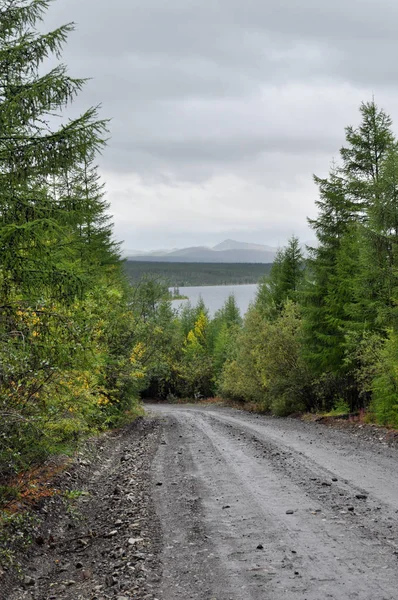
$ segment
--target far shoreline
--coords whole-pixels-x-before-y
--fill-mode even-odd
[[[269,275],[273,263],[210,263],[188,262],[142,261],[126,260],[124,264],[125,272],[131,284],[136,285],[145,278],[151,278],[163,283],[169,288],[200,287],[237,285],[255,285]]]

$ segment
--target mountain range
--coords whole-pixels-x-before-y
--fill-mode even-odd
[[[228,239],[213,247],[197,246],[180,249],[166,250],[157,250],[147,253],[131,250],[125,250],[124,255],[128,260],[135,261],[162,262],[189,262],[212,263],[273,263],[277,249],[273,247],[265,245],[248,243]]]

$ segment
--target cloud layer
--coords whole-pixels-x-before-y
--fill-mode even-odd
[[[360,102],[373,96],[394,117],[398,111],[397,44],[398,3],[394,0],[353,0],[328,3],[317,0],[244,0],[112,0],[55,0],[45,20],[48,28],[73,20],[78,24],[65,49],[64,59],[73,75],[93,78],[77,102],[77,108],[102,102],[102,115],[112,117],[110,144],[100,161],[115,219],[115,233],[130,248],[142,249],[213,243],[232,237],[273,245],[283,244],[294,231],[304,240],[313,237],[306,224],[306,217],[315,215],[316,190],[312,183],[312,173],[325,174],[343,142],[345,125],[358,122],[357,110]]]

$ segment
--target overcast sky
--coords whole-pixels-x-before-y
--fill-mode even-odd
[[[344,140],[344,126],[358,123],[358,104],[373,97],[398,121],[398,0],[111,0],[55,0],[44,22],[49,28],[74,20],[77,29],[70,37],[63,56],[71,75],[92,78],[76,102],[79,109],[102,102],[102,116],[112,118],[110,143],[100,160],[115,223],[115,235],[127,248],[143,250],[200,245],[213,245],[227,238],[282,246],[294,232],[303,242],[314,238],[305,217],[315,215],[316,189],[312,182],[312,174],[325,175]]]

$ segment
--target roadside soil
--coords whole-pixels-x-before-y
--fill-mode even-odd
[[[50,485],[61,490],[61,494],[45,501],[34,511],[41,524],[34,531],[34,542],[26,556],[16,556],[21,565],[20,578],[11,577],[7,571],[0,580],[0,600],[93,600],[118,599],[156,600],[155,592],[161,573],[159,559],[160,543],[160,525],[156,516],[152,498],[151,465],[159,444],[160,424],[156,419],[140,419],[118,431],[103,435],[85,448],[72,466]],[[62,491],[67,492],[67,499],[62,500]]]
[[[46,501],[40,509],[44,520],[35,543],[23,562],[22,582],[0,579],[0,600],[136,600],[398,600],[398,450],[395,437],[378,428],[366,426],[334,427],[292,419],[276,419],[218,406],[147,404],[148,416],[118,432],[102,437],[89,455],[83,457],[60,478],[60,486],[89,493],[70,503],[68,511],[56,498]]]

